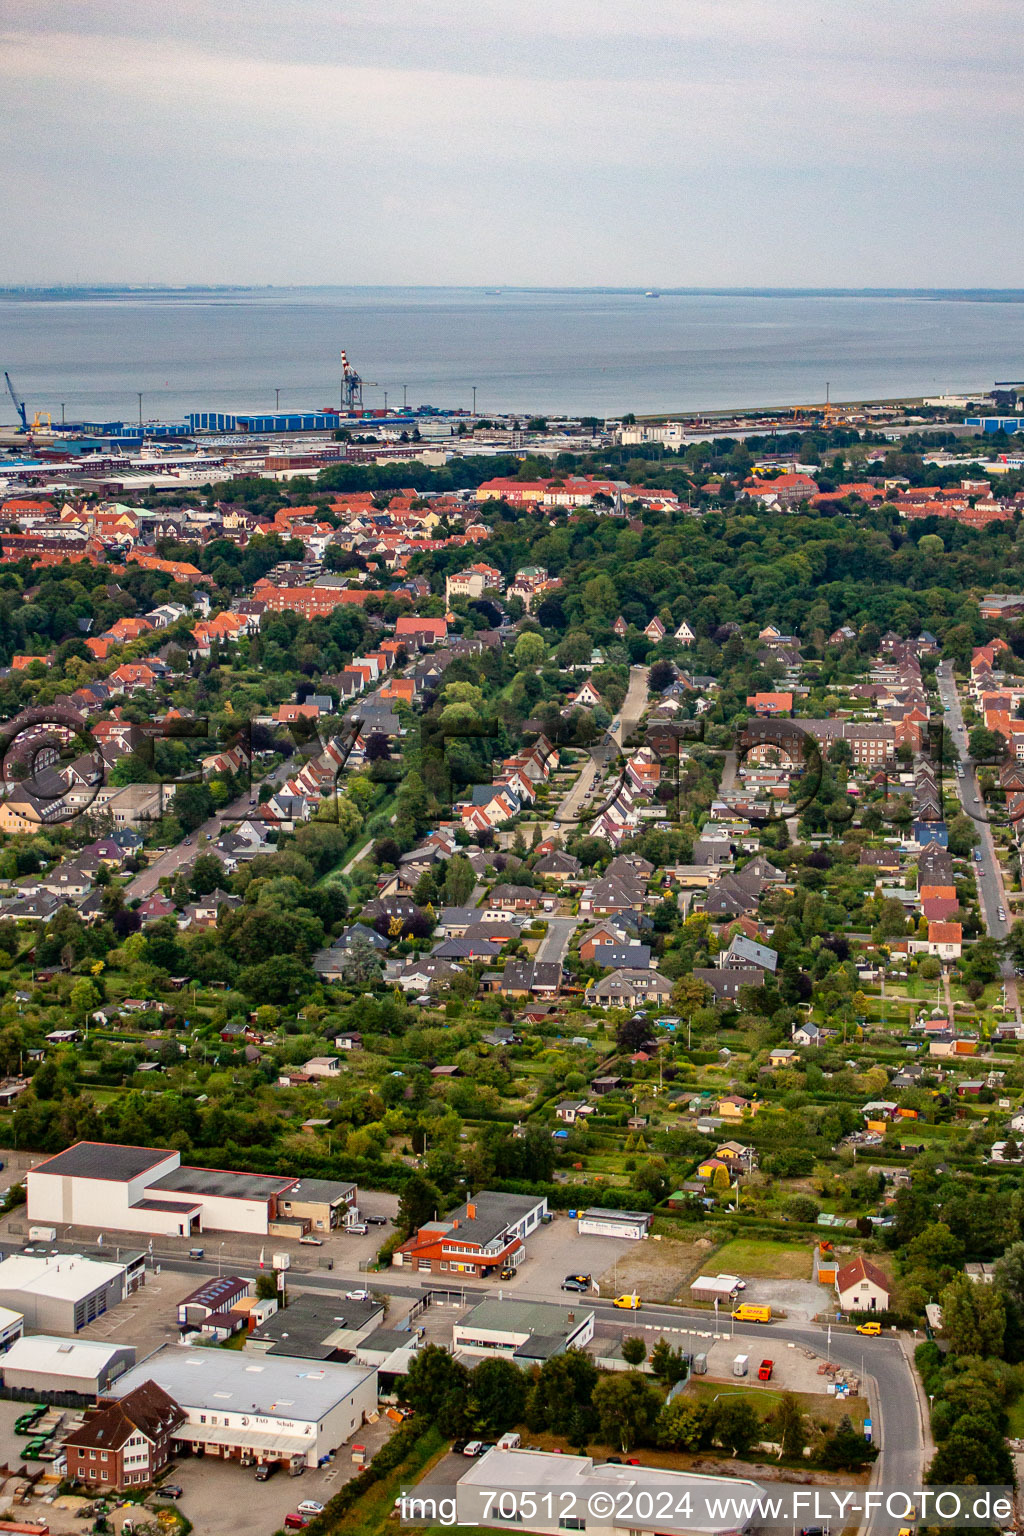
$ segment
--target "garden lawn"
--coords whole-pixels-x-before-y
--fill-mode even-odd
[[[812,1247],[810,1243],[799,1245],[739,1238],[729,1242],[706,1260],[705,1270],[710,1273],[713,1257],[714,1272],[737,1275],[743,1278],[772,1278],[809,1280],[811,1275]]]

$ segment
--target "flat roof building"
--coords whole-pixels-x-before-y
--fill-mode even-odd
[[[595,1317],[594,1309],[584,1306],[565,1308],[556,1304],[505,1299],[483,1300],[453,1327],[453,1347],[456,1353],[471,1355],[502,1355],[525,1367],[545,1360],[570,1348],[582,1348],[593,1338]]]
[[[94,1398],[107,1391],[120,1376],[135,1364],[135,1349],[131,1346],[115,1346],[96,1341],[74,1340],[53,1336],[38,1335],[19,1339],[0,1359],[0,1372],[5,1388],[12,1389],[24,1388],[43,1399],[64,1393],[72,1393],[85,1397]]]
[[[351,1300],[343,1296],[303,1293],[294,1297],[288,1307],[275,1313],[253,1329],[246,1342],[246,1350],[313,1360],[337,1360],[353,1350],[380,1326],[384,1317],[383,1303],[372,1300]]]
[[[323,1458],[346,1443],[377,1405],[377,1372],[371,1367],[307,1361],[212,1348],[186,1349],[168,1344],[121,1378],[110,1395],[119,1400],[147,1381],[155,1382],[183,1411],[186,1418],[174,1433],[174,1440],[182,1449],[228,1459],[249,1455],[262,1462],[317,1466]]]
[[[650,1212],[597,1208],[589,1208],[579,1213],[577,1228],[579,1235],[610,1236],[633,1240],[645,1239],[649,1234],[652,1218]]]
[[[456,1485],[456,1517],[458,1525],[485,1526],[497,1523],[493,1490],[508,1491],[513,1495],[532,1494],[540,1514],[530,1520],[530,1530],[557,1536],[566,1528],[585,1529],[588,1536],[611,1536],[651,1524],[636,1513],[641,1492],[645,1492],[647,1506],[656,1510],[657,1531],[685,1536],[724,1536],[745,1530],[758,1518],[754,1504],[766,1491],[752,1480],[710,1476],[658,1467],[595,1463],[591,1457],[567,1457],[548,1452],[493,1449],[468,1466]],[[752,1508],[745,1525],[736,1512],[736,1500]],[[558,1490],[547,1516],[543,1490]],[[561,1495],[576,1495],[571,1507]],[[715,1503],[726,1512],[714,1514]],[[674,1497],[664,1498],[664,1490],[670,1490]]]
[[[32,1331],[74,1334],[120,1303],[126,1295],[126,1266],[118,1262],[96,1260],[77,1254],[41,1255],[15,1254],[0,1263],[0,1305],[14,1309],[23,1315],[26,1328]]]
[[[343,1209],[355,1203],[355,1185],[314,1180],[301,1181],[292,1176],[252,1174],[182,1165],[178,1151],[92,1142],[80,1142],[29,1170],[26,1180],[29,1220],[39,1222],[184,1237],[205,1231],[243,1232],[258,1235],[289,1235],[340,1223]]]

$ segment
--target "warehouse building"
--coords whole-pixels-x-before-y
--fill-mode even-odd
[[[265,1356],[255,1358],[247,1352],[216,1349],[190,1350],[167,1344],[119,1380],[110,1395],[119,1400],[151,1380],[182,1408],[185,1418],[173,1434],[174,1443],[184,1451],[227,1459],[252,1458],[258,1462],[314,1467],[348,1441],[377,1406],[377,1374],[375,1368]]]
[[[43,1256],[15,1254],[0,1264],[0,1304],[23,1314],[26,1329],[34,1331],[74,1334],[120,1303],[126,1295],[126,1266],[118,1262],[94,1260],[78,1254]]]
[[[718,1477],[658,1467],[594,1462],[591,1457],[494,1448],[468,1466],[456,1485],[456,1521],[461,1527],[493,1524],[494,1489],[507,1490],[513,1495],[530,1495],[540,1513],[530,1520],[530,1530],[558,1536],[566,1529],[585,1529],[588,1536],[614,1536],[651,1524],[651,1516],[637,1515],[637,1509],[662,1509],[668,1503],[668,1511],[657,1515],[657,1530],[681,1536],[736,1536],[760,1518],[756,1509],[766,1490],[753,1481],[731,1477]],[[564,1519],[569,1495],[574,1496],[571,1515]],[[742,1508],[750,1510],[744,1521]]]
[[[12,1391],[22,1389],[43,1401],[66,1393],[94,1399],[109,1390],[114,1382],[135,1364],[135,1349],[131,1346],[114,1346],[99,1342],[41,1335],[18,1339],[0,1359],[0,1371],[4,1387]]]
[[[578,1233],[582,1236],[592,1235],[637,1240],[646,1238],[649,1234],[652,1218],[651,1213],[614,1209],[591,1208],[578,1213]]]
[[[343,1296],[306,1292],[295,1295],[286,1309],[276,1312],[253,1328],[246,1342],[246,1350],[276,1355],[326,1361],[345,1360],[370,1335],[381,1326],[384,1319],[384,1304],[372,1299],[352,1300]]]
[[[570,1348],[583,1348],[593,1338],[595,1317],[594,1309],[585,1307],[565,1308],[554,1304],[503,1299],[482,1301],[452,1328],[454,1352],[472,1356],[495,1355],[504,1356],[525,1367],[539,1363]]]
[[[338,1222],[338,1213],[355,1203],[356,1186],[341,1182],[300,1180],[290,1176],[260,1175],[182,1165],[178,1151],[82,1141],[30,1169],[26,1179],[29,1221],[182,1237],[205,1231],[239,1232],[264,1236],[300,1236],[311,1229],[328,1230]],[[296,1208],[283,1204],[296,1198]]]
[[[0,1306],[0,1354],[6,1353],[14,1342],[23,1336],[24,1328],[24,1319],[22,1313]]]
[[[705,1275],[697,1277],[690,1285],[691,1299],[696,1302],[718,1302],[723,1305],[730,1303],[740,1287],[740,1282],[737,1276],[721,1274],[714,1277]]]

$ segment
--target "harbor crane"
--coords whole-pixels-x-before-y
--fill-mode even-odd
[[[5,371],[4,376],[8,392],[16,409],[21,425],[21,430],[27,433],[30,429],[27,417],[25,402],[19,399],[14,387],[9,373]]]
[[[341,390],[341,405],[343,410],[350,412],[363,409],[363,396],[364,380],[349,364],[346,351],[342,349],[341,356],[342,369]],[[370,381],[365,381],[369,387],[377,387]]]

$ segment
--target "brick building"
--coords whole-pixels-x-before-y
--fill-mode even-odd
[[[122,1489],[150,1484],[171,1459],[173,1433],[186,1418],[181,1408],[159,1385],[149,1379],[122,1398],[91,1413],[80,1428],[70,1434],[64,1442],[68,1480],[99,1488]]]

